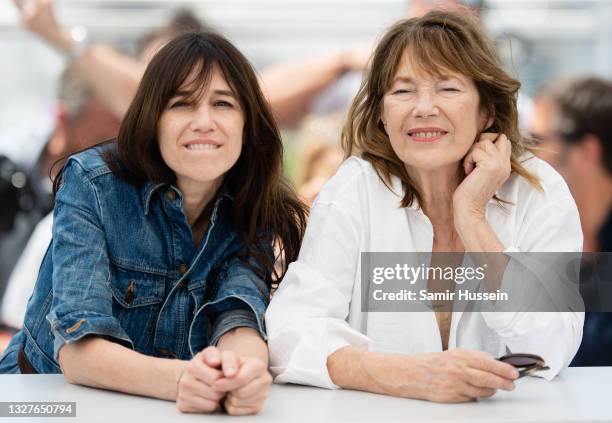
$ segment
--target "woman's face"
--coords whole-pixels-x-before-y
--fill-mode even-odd
[[[194,99],[181,94],[188,91],[192,81],[191,75],[168,103],[158,122],[158,132],[159,146],[162,157],[167,166],[176,173],[178,187],[195,183],[220,184],[224,175],[237,161],[241,152],[245,120],[243,111],[236,95],[231,89],[220,70],[216,65],[212,70],[210,82],[199,98]]]
[[[459,163],[467,153],[479,133],[487,127],[487,116],[481,110],[477,88],[471,79],[463,75],[451,72],[439,77],[421,70],[416,71],[405,53],[389,90],[384,96],[381,119],[384,125],[394,151],[406,166],[416,169],[434,169]]]

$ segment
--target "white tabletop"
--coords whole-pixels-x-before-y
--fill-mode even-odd
[[[552,382],[530,377],[518,381],[514,392],[498,392],[494,397],[473,403],[457,404],[438,404],[351,391],[332,391],[310,387],[274,385],[263,411],[259,415],[239,418],[218,414],[210,416],[179,414],[174,403],[67,384],[61,375],[0,375],[0,401],[76,401],[77,418],[16,418],[15,422],[31,421],[102,422],[180,422],[184,421],[215,422],[312,422],[444,422],[612,422],[612,367],[567,369]]]

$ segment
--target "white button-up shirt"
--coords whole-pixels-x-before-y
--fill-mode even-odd
[[[360,252],[432,252],[433,228],[427,216],[416,206],[401,208],[400,203],[403,193],[400,180],[393,176],[391,190],[385,186],[370,163],[356,156],[345,161],[337,173],[324,187],[314,204],[298,260],[291,264],[266,313],[266,320],[272,371],[276,382],[305,384],[337,389],[327,370],[327,357],[345,345],[365,347],[378,352],[413,354],[442,351],[441,337],[434,312],[361,312]],[[507,251],[536,252],[581,252],[583,240],[578,211],[566,183],[546,162],[532,156],[523,162],[525,167],[539,177],[543,191],[539,191],[514,172],[497,193],[498,197],[512,203],[501,208],[494,199],[488,203],[486,218]],[[584,312],[469,312],[453,311],[448,348],[478,349],[499,357],[508,351],[538,354],[544,358],[551,370],[539,373],[549,380],[570,363],[581,342]]]

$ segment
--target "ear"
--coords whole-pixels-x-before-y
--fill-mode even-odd
[[[490,111],[482,110],[480,118],[481,118],[480,125],[481,132],[486,132],[486,130],[490,128],[494,122],[494,120],[491,112]]]
[[[67,143],[67,138],[66,129],[64,125],[59,122],[55,130],[50,138],[47,143],[47,154],[53,158],[59,157],[66,151]]]
[[[582,139],[579,144],[583,154],[585,161],[592,165],[597,166],[602,164],[602,145],[600,139],[595,135],[591,134],[587,134]]]
[[[47,144],[47,153],[52,157],[58,157],[63,154],[67,147],[67,115],[65,109],[62,105],[58,105],[56,109],[56,127]]]

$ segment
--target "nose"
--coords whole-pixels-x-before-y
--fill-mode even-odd
[[[414,117],[419,118],[425,118],[437,115],[439,111],[435,103],[435,99],[433,94],[428,90],[422,90],[417,93],[417,97],[415,106],[413,112]]]
[[[190,124],[190,129],[195,132],[200,132],[204,133],[209,132],[215,129],[216,127],[215,121],[212,108],[207,104],[204,103],[195,109]]]

